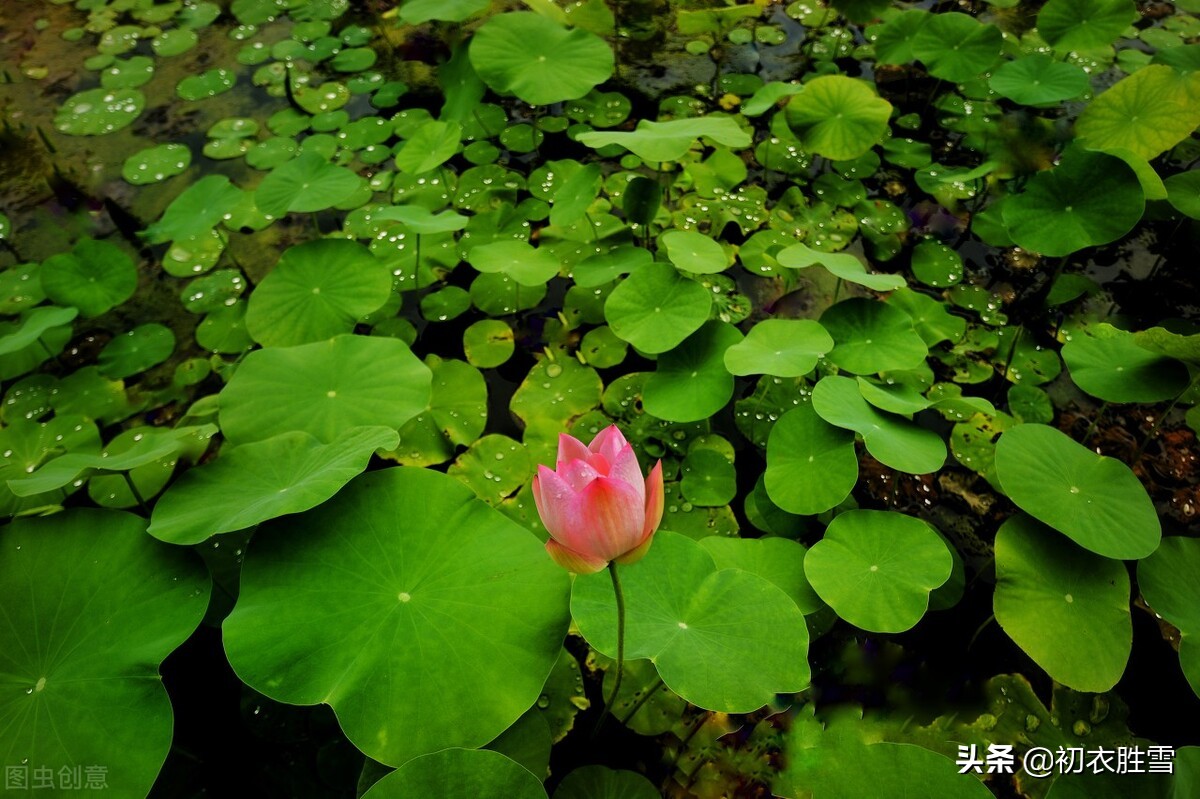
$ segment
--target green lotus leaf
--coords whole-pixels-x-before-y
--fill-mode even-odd
[[[53,306],[37,306],[24,315],[18,328],[0,337],[0,356],[17,354],[38,342],[41,337],[51,331],[69,324],[79,314],[75,307],[66,308]],[[49,353],[42,352],[41,357],[49,357]],[[58,346],[61,347],[64,342],[60,342]]]
[[[636,272],[652,263],[654,257],[648,250],[630,245],[622,245],[609,251],[588,257],[572,267],[571,274],[575,284],[582,288],[595,288],[608,283],[623,275]]]
[[[222,533],[248,529],[267,520],[308,510],[327,500],[364,469],[375,450],[394,448],[400,439],[394,429],[381,427],[365,427],[351,429],[326,445],[304,432],[293,432],[223,450],[219,459],[189,470],[156,501],[148,533],[161,540],[176,544],[195,544]]]
[[[844,502],[858,479],[858,461],[855,453],[854,436],[850,431],[828,424],[818,415],[810,402],[805,402],[781,415],[771,429],[767,443],[765,487],[770,500],[784,510],[794,514],[810,515],[824,512]]]
[[[117,796],[147,796],[171,747],[173,722],[171,703],[158,671],[163,660],[190,636],[204,616],[210,584],[202,566],[192,553],[162,545],[145,535],[145,521],[123,512],[76,508],[52,517],[16,520],[0,533],[0,601],[7,622],[0,630],[0,726],[5,732],[0,754],[10,764],[104,764],[107,792]]]
[[[466,258],[474,268],[483,273],[502,273],[523,286],[537,286],[544,285],[562,270],[562,263],[548,247],[535,247],[524,241],[502,240],[472,247]]]
[[[593,163],[582,167],[561,184],[554,194],[550,217],[551,224],[557,226],[570,226],[584,218],[590,206],[595,200],[602,185],[602,173],[600,165]]]
[[[970,81],[985,73],[999,59],[1003,36],[999,28],[991,24],[983,24],[970,15],[957,12],[932,14],[913,36],[912,49],[914,56],[925,64],[930,74],[943,80],[958,82]]]
[[[156,55],[164,57],[172,57],[191,50],[198,42],[198,34],[190,28],[175,28],[161,32],[152,40],[151,45]]]
[[[1021,193],[1008,197],[1003,207],[1002,216],[1011,238],[1021,247],[1049,256],[1063,256],[1088,247],[1110,243],[1128,233],[1141,218],[1145,204],[1143,192],[1135,171],[1119,158],[1099,152],[1093,152],[1074,147],[1067,150],[1056,167],[1039,172],[1030,179]]]
[[[963,276],[963,261],[957,251],[943,244],[931,240],[927,240],[919,243],[912,251],[911,268],[915,277],[926,285],[938,288],[953,286],[961,281]]]
[[[1187,171],[1170,176],[1163,181],[1168,193],[1168,201],[1179,212],[1192,219],[1200,219],[1200,172],[1194,171]]]
[[[864,398],[857,381],[843,376],[826,376],[813,388],[812,403],[815,410],[828,423],[860,433],[870,454],[884,464],[900,471],[913,474],[926,474],[938,470],[945,463],[946,449],[941,436],[902,417],[878,411]]]
[[[914,328],[912,319],[902,310],[884,303],[863,298],[852,298],[835,304],[825,311],[819,321],[834,339],[835,346],[827,356],[828,360],[844,370],[857,374],[913,369],[922,364],[928,353],[928,347]]]
[[[1130,402],[1151,403],[1170,399],[1181,393],[1188,383],[1188,371],[1181,362],[1151,353],[1137,344],[1134,334],[1116,328],[1106,323],[1100,323],[1072,336],[1062,349],[1062,356],[1068,367],[1073,381],[1084,391],[1107,402],[1126,403]]]
[[[697,282],[683,277],[672,266],[662,263],[651,263],[639,267],[615,288],[605,301],[604,314],[606,320],[616,335],[644,352],[661,353],[672,349],[701,327],[708,318],[712,303],[712,293]]]
[[[132,259],[120,248],[108,241],[100,241],[85,237],[77,242],[69,253],[60,253],[46,259],[40,271],[41,284],[46,296],[58,304],[77,307],[83,316],[95,317],[128,300],[137,288],[137,269]]]
[[[220,426],[226,439],[235,444],[249,443],[293,431],[305,431],[327,444],[355,426],[384,426],[399,429],[429,404],[432,378],[430,370],[399,339],[342,335],[328,340],[292,347],[274,347],[249,353],[220,394]]]
[[[141,373],[167,360],[175,350],[176,339],[170,328],[155,322],[142,325],[113,338],[100,353],[98,363],[101,373],[112,379],[121,379]]]
[[[494,15],[476,31],[469,48],[470,61],[479,77],[493,90],[502,94],[512,94],[532,105],[545,105],[584,97],[593,88],[613,75],[614,61],[612,50],[603,39],[584,30],[567,28],[543,16],[530,12],[510,12]]]
[[[1037,17],[1037,29],[1042,38],[1060,52],[1076,50],[1091,50],[1111,45],[1138,16],[1133,3],[1128,0],[1049,0],[1039,11]]]
[[[133,122],[145,107],[145,96],[138,89],[117,89],[95,88],[80,92],[67,99],[57,113],[54,120],[55,128],[62,133],[79,136],[103,135],[124,128]]]
[[[102,507],[120,509],[137,507],[144,508],[148,500],[157,496],[166,486],[181,461],[194,462],[204,455],[218,430],[212,423],[178,428],[171,432],[163,428],[135,427],[122,432],[106,444],[102,454],[107,456],[105,464],[87,479],[87,493],[92,500]],[[161,441],[146,443],[152,430],[178,434],[170,450]],[[130,467],[127,471],[113,472],[114,461]],[[149,456],[161,453],[156,459]]]
[[[1138,586],[1146,602],[1155,613],[1179,629],[1182,637],[1179,649],[1183,671],[1194,692],[1200,695],[1200,659],[1196,647],[1195,636],[1200,634],[1200,585],[1194,578],[1200,565],[1200,541],[1183,536],[1171,536],[1164,539],[1157,550],[1138,564],[1137,575]]]
[[[250,296],[245,319],[246,329],[255,341],[265,346],[290,346],[318,341],[352,331],[357,320],[381,308],[391,295],[392,276],[385,264],[360,243],[342,239],[322,239],[296,245],[285,251],[274,268]]]
[[[399,430],[403,446],[387,456],[403,465],[424,466],[442,463],[453,458],[458,447],[470,445],[477,440],[485,428],[487,419],[487,386],[482,374],[470,365],[456,360],[445,360],[431,354],[425,360],[433,375],[432,389],[428,407]]]
[[[7,481],[28,478],[45,460],[48,452],[59,451],[81,454],[92,454],[100,452],[101,444],[96,425],[85,417],[60,411],[48,422],[38,423],[23,416],[6,419],[6,425],[0,431],[0,514],[11,516],[20,512],[56,506],[77,489],[71,482],[51,492],[23,497],[16,496],[8,487]]]
[[[243,191],[231,184],[228,178],[222,175],[208,175],[193,183],[174,199],[158,221],[150,225],[142,234],[150,244],[187,239],[205,234],[221,222],[225,215],[243,200]]]
[[[730,324],[714,320],[706,323],[676,347],[661,354],[658,359],[657,369],[646,381],[643,392],[643,403],[647,412],[661,419],[679,422],[699,421],[714,415],[732,399],[734,384],[733,376],[725,369],[724,356],[726,350],[742,341],[742,334]]]
[[[906,64],[917,58],[914,49],[914,42],[920,30],[934,15],[923,9],[907,9],[895,15],[878,28],[878,33],[874,43],[878,63],[896,65]],[[922,166],[929,162],[928,159],[913,166]]]
[[[406,22],[412,25],[418,25],[432,20],[454,22],[460,22],[489,8],[489,0],[408,0],[400,8],[400,17]]]
[[[1079,691],[1102,692],[1112,689],[1123,675],[1132,645],[1129,575],[1123,563],[1087,552],[1049,528],[1023,515],[1007,519],[995,537],[996,587],[993,604],[996,620],[1009,636],[1056,681]]]
[[[840,514],[829,524],[822,539],[811,547],[805,557],[805,571],[812,589],[845,620],[862,629],[874,632],[902,632],[915,626],[928,609],[930,593],[949,580],[954,560],[946,544],[937,531],[921,520],[890,511],[852,510]]]
[[[480,747],[500,734],[533,705],[561,650],[567,624],[568,576],[547,557],[538,539],[478,499],[458,481],[427,469],[397,467],[361,475],[340,491],[336,497],[300,515],[259,527],[245,557],[238,603],[224,624],[225,647],[231,664],[243,682],[272,698],[292,704],[330,703],[347,737],[371,758],[392,766],[450,747]],[[463,684],[478,685],[487,690],[463,692]],[[452,772],[437,770],[443,781]]]
[[[679,269],[685,272],[703,274],[713,274],[723,272],[729,265],[729,258],[721,244],[713,239],[695,231],[672,230],[663,234],[661,241],[667,252],[668,259]]]
[[[803,91],[791,98],[786,107],[787,124],[798,136],[804,149],[831,159],[842,160],[857,158],[883,139],[887,131],[887,122],[892,109],[891,104],[879,97],[870,85],[860,80],[841,75],[823,75],[806,82]]]
[[[766,319],[754,325],[743,341],[727,349],[723,360],[727,369],[733,375],[767,374],[782,377],[798,377],[806,375],[816,367],[818,360],[833,348],[834,342],[826,330],[817,321],[798,319]]]
[[[1169,358],[1173,358],[1184,362],[1192,366],[1200,366],[1200,334],[1184,335],[1170,331],[1162,327],[1154,327],[1134,333],[1134,340],[1140,346],[1149,351]]]
[[[375,65],[377,58],[376,51],[368,47],[352,47],[340,51],[330,60],[330,65],[335,71],[347,73],[361,72]]]
[[[732,501],[736,494],[736,471],[732,461],[725,453],[704,447],[695,447],[688,453],[681,466],[680,490],[685,501],[701,507],[722,507]]]
[[[613,144],[621,145],[644,161],[658,163],[677,161],[688,152],[699,138],[705,138],[734,149],[749,147],[752,139],[731,117],[705,116],[659,122],[642,119],[633,131],[594,131],[580,134],[576,140],[589,147],[598,148]]]
[[[118,59],[109,67],[103,70],[100,77],[101,87],[109,89],[131,89],[139,87],[150,81],[154,74],[154,60],[146,56],[136,55],[126,59]]]
[[[1195,101],[1200,92],[1200,72],[1185,76],[1167,65],[1149,65],[1124,78],[1094,99],[1079,115],[1075,129],[1079,140],[1088,148],[1107,151],[1126,150],[1143,159],[1152,159],[1189,137],[1200,122],[1200,105]]]
[[[659,791],[647,778],[636,772],[610,769],[603,766],[593,765],[576,768],[565,776],[553,795],[555,799],[657,799],[660,795]]]
[[[396,221],[418,234],[446,233],[464,229],[467,225],[470,219],[449,209],[435,214],[421,205],[404,205],[377,208],[370,211],[371,219]]]
[[[144,185],[156,183],[184,172],[191,163],[191,150],[184,144],[165,144],[147,148],[131,155],[123,164],[122,175],[126,181],[134,185]]]
[[[816,265],[822,266],[839,279],[858,284],[877,291],[890,291],[907,285],[905,279],[899,275],[869,273],[863,263],[856,256],[846,253],[828,253],[812,249],[801,242],[784,248],[776,256],[779,266],[800,269]]]
[[[363,180],[349,169],[331,164],[323,155],[307,150],[294,159],[275,168],[263,179],[255,192],[255,203],[260,211],[269,216],[278,217],[290,212],[312,212],[328,209],[346,200],[363,186]]]
[[[643,176],[637,176],[629,180],[625,185],[621,201],[626,220],[632,224],[647,226],[651,224],[662,206],[663,188],[659,182]]]
[[[439,167],[457,153],[461,143],[462,127],[456,122],[431,121],[423,125],[407,139],[395,157],[396,168],[410,175],[420,175]]]
[[[1054,103],[1075,98],[1087,91],[1090,85],[1088,74],[1078,65],[1056,61],[1046,54],[1034,53],[1005,63],[994,72],[989,80],[991,89],[1004,97],[1024,105],[1041,105]]]
[[[921,395],[914,386],[903,383],[886,383],[859,377],[855,379],[862,398],[880,410],[909,417],[918,412],[934,405],[934,400]],[[851,404],[857,405],[852,399]]]
[[[700,543],[707,550],[719,569],[736,568],[764,577],[789,595],[801,611],[807,615],[820,609],[824,604],[810,586],[804,572],[805,547],[798,542],[780,537],[768,536],[758,539],[730,538],[713,535],[701,539]]]
[[[905,312],[911,318],[915,330],[928,347],[943,341],[956,342],[961,340],[966,332],[967,324],[965,319],[950,312],[946,303],[934,299],[922,293],[906,288],[901,288],[891,293],[887,300],[888,304]]]
[[[506,362],[513,354],[515,350],[514,334],[512,328],[503,320],[485,319],[474,323],[465,330],[463,336],[463,345],[465,357],[470,364],[478,368],[494,368]]]
[[[440,799],[481,799],[485,797],[503,797],[507,799],[546,799],[547,794],[539,778],[522,765],[499,752],[483,749],[451,748],[413,758],[382,778],[363,795],[361,799],[406,799],[419,796],[436,796]]]
[[[1153,505],[1145,489],[1127,465],[1114,459],[1098,455],[1056,429],[1045,425],[1022,424],[1005,431],[996,446],[995,467],[1002,489],[1018,507],[1067,536],[1084,548],[1108,558],[1123,559],[1140,559],[1152,553],[1160,543],[1161,526]]]
[[[750,712],[769,702],[775,694],[800,691],[810,682],[807,658],[808,634],[803,615],[789,596],[765,578],[737,569],[718,570],[712,557],[699,544],[677,533],[659,530],[644,559],[619,569],[626,609],[625,658],[630,659],[651,658],[667,688],[695,705],[720,712]],[[582,634],[594,648],[611,657],[616,656],[616,602],[608,574],[577,575],[572,592],[570,611]]]
[[[215,68],[199,74],[188,76],[181,80],[176,87],[176,95],[183,100],[194,101],[211,97],[221,94],[233,88],[236,82],[236,73],[232,70],[221,68]]]
[[[799,83],[787,83],[776,81],[771,81],[758,88],[751,97],[742,103],[740,111],[747,116],[758,116],[773,108],[779,101],[804,91],[804,86]]]

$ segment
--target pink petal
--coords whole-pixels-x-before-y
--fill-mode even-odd
[[[589,462],[591,454],[587,446],[572,436],[565,434],[559,434],[556,468],[560,470],[563,464],[574,460]]]
[[[564,463],[560,463],[556,473],[576,492],[582,491],[590,482],[603,474],[587,462],[579,460],[571,460]]]
[[[581,515],[566,526],[573,531],[586,529],[586,538],[582,540],[573,536],[567,545],[581,554],[610,560],[634,548],[641,542],[644,523],[644,507],[634,487],[622,481],[607,477],[599,477],[588,485],[577,497],[570,512]]]
[[[640,505],[645,503],[645,487],[640,465],[631,445],[626,444],[613,462],[606,476],[618,479],[631,485],[636,489]]]
[[[629,444],[616,425],[611,425],[599,433],[592,441],[588,447],[591,452],[603,456],[606,462],[611,464],[616,461],[622,449]]]
[[[546,542],[546,550],[556,563],[572,573],[581,574],[587,574],[597,572],[607,567],[607,562],[602,560],[581,555],[551,539]]]
[[[645,482],[645,510],[643,535],[646,540],[656,531],[661,522],[664,510],[664,486],[661,459],[652,469]]]
[[[570,527],[578,522],[579,514],[573,509],[580,498],[567,482],[554,471],[543,465],[538,465],[538,475],[533,478],[532,489],[536,506],[543,524],[553,538],[570,546],[573,534],[586,532],[586,528],[576,528]]]

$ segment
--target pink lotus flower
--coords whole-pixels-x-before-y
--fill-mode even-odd
[[[644,480],[633,448],[613,424],[599,433],[588,447],[570,435],[560,434],[556,470],[540,465],[531,485],[540,518],[552,537],[545,545],[551,557],[569,571],[582,574],[600,571],[614,560],[621,564],[634,563],[644,555],[661,520],[664,507],[664,493],[661,460]]]

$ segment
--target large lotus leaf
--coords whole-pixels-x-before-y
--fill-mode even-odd
[[[471,63],[479,77],[493,90],[503,94],[512,94],[532,105],[544,105],[581,98],[613,74],[614,58],[611,48],[599,37],[582,29],[569,29],[531,11],[496,14],[477,30],[470,44],[469,55]]]
[[[255,202],[260,212],[272,217],[278,217],[290,212],[314,212],[330,208],[346,200],[361,187],[365,181],[349,169],[329,163],[326,157],[311,149],[272,170],[261,182],[254,194]]]
[[[853,298],[837,303],[825,311],[820,321],[833,338],[836,346],[827,355],[828,360],[844,370],[857,374],[872,374],[877,372],[913,369],[921,365],[928,353],[928,347],[914,328],[912,318],[902,310],[878,301],[861,298]]]
[[[812,371],[821,357],[833,348],[834,342],[826,330],[817,321],[800,319],[766,319],[754,325],[743,341],[727,349],[724,358],[726,369],[733,375],[767,374],[782,377],[800,377]]]
[[[290,432],[260,441],[224,449],[215,461],[189,470],[156,501],[148,533],[162,540],[178,544],[195,544],[221,533],[247,529],[270,519],[307,510],[327,500],[365,468],[375,450],[394,448],[400,439],[394,429],[384,427],[355,428],[326,445],[304,432]]]
[[[951,552],[937,531],[921,520],[890,511],[852,510],[840,514],[829,524],[822,539],[811,547],[805,557],[805,573],[813,590],[845,620],[865,630],[876,632],[902,632],[916,625],[928,608],[930,593],[950,579],[953,563]]]
[[[399,9],[400,18],[411,25],[419,25],[432,20],[455,22],[460,22],[488,8],[491,0],[407,0]]]
[[[26,497],[18,497],[7,487],[7,481],[25,478],[32,474],[44,460],[48,452],[58,448],[68,452],[95,453],[101,449],[101,441],[95,424],[85,417],[72,415],[59,411],[53,418],[42,424],[22,416],[7,419],[0,432],[0,515],[11,516],[19,512],[57,506],[70,493],[77,488],[69,484],[62,489]],[[9,400],[13,399],[14,391],[10,390]]]
[[[1002,212],[1003,221],[1013,241],[1022,247],[1048,256],[1064,256],[1087,247],[1110,243],[1128,233],[1141,218],[1145,204],[1143,190],[1136,174],[1121,158],[1073,147],[1067,150],[1056,167],[1039,172],[1031,178],[1023,191],[1006,199]]]
[[[5,623],[0,628],[0,758],[11,767],[26,763],[36,767],[82,764],[105,766],[108,795],[139,798],[148,794],[172,744],[172,706],[159,674],[160,663],[201,623],[208,602],[209,579],[192,553],[160,544],[145,535],[145,520],[122,512],[77,508],[51,517],[16,520],[0,533],[0,605]]]
[[[695,231],[672,230],[663,234],[661,241],[667,252],[668,258],[678,269],[686,272],[704,274],[720,273],[729,266],[729,258],[720,243],[712,238]]]
[[[230,212],[243,200],[244,194],[242,190],[231,184],[228,178],[222,175],[208,175],[190,185],[174,199],[158,221],[150,225],[142,234],[150,244],[194,238],[207,233],[222,221],[225,215]]]
[[[1152,502],[1145,489],[1127,465],[1115,459],[1098,455],[1055,428],[1043,425],[1023,424],[1010,429],[1002,435],[996,447],[995,467],[1002,489],[1018,507],[1067,536],[1085,548],[1105,557],[1120,559],[1140,559],[1152,553],[1160,543],[1161,526]]]
[[[946,458],[946,448],[941,436],[902,417],[877,410],[865,399],[858,382],[845,376],[826,376],[813,389],[812,406],[826,422],[862,434],[867,451],[883,464],[903,472],[915,474],[931,473],[941,468]]]
[[[1134,334],[1114,327],[1106,323],[1101,323],[1072,336],[1062,349],[1062,356],[1068,367],[1073,381],[1084,391],[1107,402],[1126,403],[1132,402],[1151,403],[1171,399],[1183,391],[1188,381],[1188,370],[1178,361],[1151,353],[1136,343]]]
[[[524,241],[510,240],[501,240],[472,247],[467,257],[471,265],[481,273],[503,273],[522,286],[541,286],[557,275],[562,268],[562,262],[548,247],[535,247]]]
[[[1087,90],[1090,84],[1088,74],[1079,66],[1058,61],[1045,54],[1037,53],[1006,62],[995,71],[989,80],[990,87],[1003,97],[1025,105],[1039,105],[1059,102],[1077,97]]]
[[[274,699],[292,704],[331,704],[347,737],[369,757],[392,766],[449,747],[480,747],[500,734],[533,705],[561,650],[567,626],[568,575],[547,557],[539,539],[484,503],[455,479],[422,468],[396,467],[359,476],[331,500],[303,514],[259,527],[246,554],[238,603],[224,624],[225,647],[231,664],[244,683]]]
[[[1043,39],[1057,50],[1064,53],[1074,50],[1091,50],[1111,45],[1138,16],[1133,3],[1128,0],[1049,0],[1039,11],[1037,17],[1037,30]]]
[[[432,354],[425,359],[432,372],[432,387],[429,406],[400,430],[400,439],[403,445],[389,456],[403,465],[424,466],[445,462],[453,458],[457,447],[472,444],[485,429],[487,420],[487,385],[482,374],[470,364],[457,360],[444,360]],[[501,322],[496,322],[509,332],[508,347],[512,347],[511,330]]]
[[[999,57],[1003,39],[1000,29],[993,24],[983,24],[965,13],[950,12],[933,14],[913,36],[912,49],[914,56],[924,63],[931,74],[940,79],[956,82],[969,81],[988,71]]]
[[[868,83],[842,75],[823,75],[807,82],[801,92],[790,99],[786,108],[786,123],[798,136],[805,150],[836,160],[847,160],[861,156],[881,141],[887,130],[887,122],[892,109],[891,104],[879,97]]]
[[[1188,171],[1175,174],[1167,178],[1163,182],[1168,194],[1168,201],[1179,212],[1192,219],[1200,220],[1200,172],[1194,171]]]
[[[98,369],[105,376],[115,380],[127,378],[145,371],[167,360],[175,350],[176,340],[170,328],[157,323],[142,324],[114,338],[104,347],[98,360]]]
[[[59,253],[45,260],[40,271],[41,283],[47,297],[59,304],[76,307],[82,315],[92,317],[97,316],[124,302],[132,296],[137,286],[137,270],[132,260],[120,248],[109,242],[85,238],[78,241],[70,253]]]
[[[804,402],[781,416],[771,429],[767,443],[767,466],[764,479],[767,493],[772,502],[788,512],[803,515],[822,513],[840,504],[850,493],[858,479],[858,461],[855,453],[854,436],[850,431],[828,424],[818,415],[810,402]]]
[[[734,568],[753,573],[765,578],[786,592],[804,614],[816,612],[824,605],[809,584],[804,572],[805,546],[795,541],[781,537],[767,536],[757,539],[735,538],[713,535],[700,539],[701,544],[707,550],[719,569]]]
[[[727,349],[742,342],[742,335],[738,329],[727,323],[714,320],[706,323],[679,345],[659,356],[656,370],[646,381],[643,392],[644,407],[648,413],[661,419],[679,422],[699,421],[711,417],[727,404],[733,395],[734,378],[724,366],[724,355]]]
[[[905,279],[900,275],[868,273],[863,263],[856,256],[846,253],[828,253],[814,250],[801,243],[785,248],[778,253],[776,258],[780,266],[791,268],[805,268],[815,265],[822,266],[839,279],[858,284],[877,291],[890,291],[907,285]]]
[[[357,320],[381,308],[391,295],[393,278],[386,265],[361,244],[346,239],[321,239],[300,244],[285,250],[277,264],[250,296],[245,317],[246,329],[255,341],[265,346],[290,346],[318,341],[352,331]]]
[[[875,44],[875,51],[879,63],[895,65],[905,64],[916,59],[913,49],[913,43],[918,32],[934,15],[922,8],[904,10],[893,16],[885,23],[879,26]]]
[[[1144,159],[1152,159],[1190,136],[1200,122],[1200,105],[1195,99],[1200,92],[1200,74],[1185,76],[1167,65],[1149,65],[1122,79],[1087,105],[1076,121],[1076,134],[1086,147],[1107,151],[1127,150]]]
[[[1138,564],[1137,580],[1142,596],[1153,611],[1181,631],[1179,651],[1184,673],[1195,693],[1200,696],[1200,651],[1197,651],[1196,636],[1200,634],[1200,581],[1196,581],[1196,574],[1200,573],[1200,540],[1183,536],[1172,536],[1164,539],[1157,550]]]
[[[659,353],[672,349],[701,327],[708,318],[712,303],[712,293],[699,283],[681,276],[671,265],[657,262],[640,266],[614,289],[605,302],[604,315],[613,333],[644,352]]]
[[[547,794],[539,778],[522,765],[502,754],[488,749],[451,748],[413,758],[382,778],[363,795],[361,799],[411,799],[415,797],[435,797],[443,799],[546,799]]]
[[[734,149],[741,149],[751,145],[751,137],[731,117],[704,116],[658,122],[642,119],[633,131],[593,131],[581,134],[577,138],[579,142],[593,148],[599,148],[611,144],[619,144],[645,161],[655,163],[672,162],[681,159],[695,143],[697,139],[702,137]]]
[[[400,339],[347,335],[305,345],[257,350],[246,357],[219,396],[221,429],[226,439],[236,444],[257,441],[291,431],[304,431],[327,443],[353,427],[381,425],[398,429],[429,406],[432,375]]]
[[[1154,327],[1134,333],[1134,338],[1137,344],[1151,352],[1182,361],[1194,367],[1200,366],[1200,334],[1185,335],[1173,332],[1161,327]]]
[[[577,768],[566,775],[554,793],[554,799],[658,799],[660,794],[656,787],[647,778],[636,772],[610,769],[599,764]]]
[[[1129,610],[1130,584],[1125,564],[1084,551],[1049,528],[1023,515],[1008,519],[995,536],[996,587],[993,604],[996,620],[1009,636],[1057,682],[1079,691],[1102,692],[1112,689],[1123,674],[1132,647],[1132,623]]]
[[[24,315],[20,327],[13,331],[0,336],[0,356],[18,353],[36,343],[47,332],[68,324],[78,315],[78,309],[53,306],[37,306]],[[48,353],[42,353],[42,358],[47,357]]]
[[[718,570],[711,556],[697,543],[680,534],[660,530],[644,558],[619,570],[626,610],[625,658],[630,659],[651,658],[668,688],[691,703],[720,712],[750,712],[769,702],[776,693],[790,693],[804,689],[810,680],[807,659],[808,634],[803,615],[785,592],[764,578],[738,569]],[[576,576],[570,610],[582,634],[593,647],[609,657],[616,657],[616,601],[608,573]]]

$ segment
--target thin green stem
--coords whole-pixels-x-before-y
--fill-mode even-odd
[[[623,674],[625,618],[625,611],[623,593],[618,576],[617,565],[616,561],[611,561],[608,566],[616,600],[617,614],[617,645],[616,676],[603,712],[595,728],[593,735],[597,734],[612,713],[612,709],[618,696]]]
[[[133,497],[136,501],[145,515],[150,516],[150,509],[136,486],[129,472],[127,471],[120,471]]]
[[[1188,386],[1175,397],[1155,422],[1132,457],[1132,463],[1136,464],[1140,461],[1148,445],[1156,436],[1161,426],[1183,397],[1191,391],[1200,381],[1200,370],[1198,370],[1195,377],[1189,382]]]
[[[621,721],[622,725],[627,725],[630,720],[634,717],[655,693],[666,686],[660,676],[656,681],[643,695],[634,705],[628,714]]]
[[[1109,405],[1109,401],[1103,401],[1091,423],[1085,433],[1080,443],[1085,445],[1091,436],[1092,436]]]

